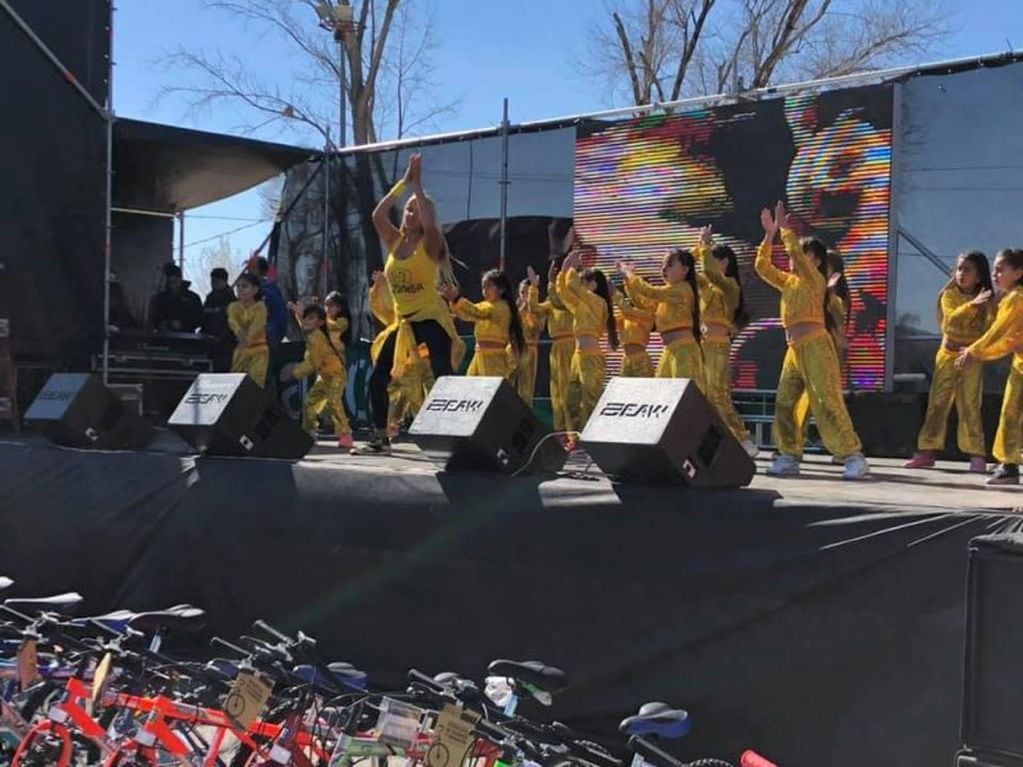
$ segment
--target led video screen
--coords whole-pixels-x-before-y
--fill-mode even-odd
[[[711,108],[682,114],[652,116],[611,123],[581,125],[578,129],[575,168],[574,219],[576,236],[587,248],[588,260],[611,275],[617,259],[633,260],[642,274],[656,283],[664,250],[695,245],[699,227],[712,224],[718,241],[731,245],[739,256],[740,275],[750,320],[732,339],[733,382],[738,390],[775,390],[786,341],[779,321],[779,294],[759,279],[752,266],[762,235],[758,213],[780,199],[787,202],[798,234],[816,236],[842,256],[852,302],[845,329],[849,340],[847,385],[854,390],[879,390],[884,386],[886,317],[889,297],[888,262],[892,116],[892,87],[880,85]],[[773,252],[776,265],[788,267],[781,244]],[[661,349],[656,333],[650,348],[656,358]],[[618,356],[609,356],[609,373],[617,371]]]

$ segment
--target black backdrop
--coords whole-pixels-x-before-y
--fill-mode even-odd
[[[6,219],[0,230],[0,316],[10,316],[15,353],[54,357],[74,354],[102,330],[106,148],[106,122],[65,79],[6,12],[0,11],[0,71],[6,72],[0,94],[0,145],[7,151],[0,180],[0,207]],[[108,54],[110,7],[108,0],[15,0],[12,5],[101,104],[106,98],[106,58]]]

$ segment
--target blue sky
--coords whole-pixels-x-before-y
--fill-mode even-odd
[[[513,123],[596,111],[609,107],[606,84],[578,75],[576,62],[585,57],[590,23],[605,13],[603,0],[519,0],[510,3],[487,0],[418,0],[434,7],[438,43],[433,77],[444,100],[459,98],[459,110],[430,133],[492,126],[500,121],[503,97],[509,97]],[[157,98],[164,87],[187,83],[190,75],[168,67],[163,57],[179,48],[219,50],[251,62],[252,69],[268,80],[292,77],[294,57],[279,43],[202,6],[201,0],[118,0],[114,23],[114,107],[118,115],[236,134],[249,120],[239,111],[223,104],[196,116],[179,97]],[[948,0],[953,34],[925,60],[947,59],[1005,50],[1010,45],[1023,49],[1023,0]],[[194,212],[198,215],[252,219],[261,216],[259,196],[251,192]],[[210,238],[250,222],[190,217],[187,222],[186,244]],[[230,237],[232,246],[243,253],[256,246],[267,233],[269,224],[258,223]],[[272,140],[289,140],[289,135],[267,129],[255,135]],[[199,256],[202,244],[187,249],[188,257]]]

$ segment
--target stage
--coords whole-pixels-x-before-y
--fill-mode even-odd
[[[950,764],[958,739],[967,541],[974,536],[1019,529],[1023,488],[987,488],[960,463],[925,472],[904,472],[894,460],[873,460],[873,478],[847,483],[825,457],[808,457],[802,479],[773,480],[760,473],[747,490],[708,491],[612,485],[579,453],[558,477],[444,474],[408,443],[387,458],[353,458],[324,443],[303,461],[201,458],[165,432],[147,452],[95,453],[60,449],[36,440],[0,443],[0,572],[15,578],[22,593],[77,589],[88,597],[88,610],[155,607],[189,601],[210,611],[211,631],[230,636],[260,617],[315,635],[327,656],[365,668],[379,685],[396,685],[409,666],[433,673],[449,669],[479,679],[493,657],[538,658],[566,669],[571,682],[552,714],[612,740],[615,720],[646,700],[665,700],[690,710],[695,727],[677,753],[735,758],[744,747],[755,748],[783,765]]]

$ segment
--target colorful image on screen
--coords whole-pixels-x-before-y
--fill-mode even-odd
[[[841,255],[852,301],[845,328],[849,346],[846,383],[853,390],[878,390],[884,386],[887,303],[892,104],[892,86],[881,85],[712,108],[695,112],[579,126],[576,149],[574,215],[576,237],[587,246],[588,260],[611,276],[617,259],[633,260],[644,277],[658,283],[662,254],[669,248],[695,246],[699,227],[712,224],[717,240],[733,247],[739,257],[741,280],[750,320],[733,338],[732,356],[734,387],[745,390],[775,390],[785,348],[777,292],[759,279],[752,268],[757,245],[762,237],[758,213],[781,199],[788,204],[798,234],[817,237]],[[775,263],[786,269],[788,261],[780,244],[775,249]],[[609,355],[609,374],[616,373],[621,358]],[[650,351],[656,357],[660,352],[660,340],[653,338]]]

